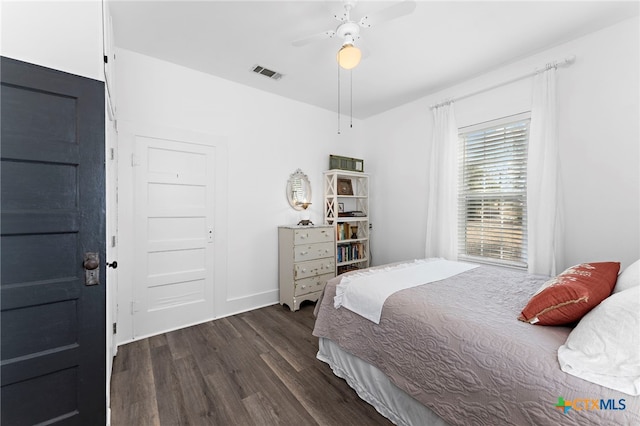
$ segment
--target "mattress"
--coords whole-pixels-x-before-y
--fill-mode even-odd
[[[557,359],[557,350],[565,341],[572,328],[536,326],[516,320],[520,311],[545,278],[503,268],[483,266],[447,279],[400,291],[390,296],[384,304],[379,325],[346,309],[333,307],[336,286],[344,275],[330,280],[316,308],[317,318],[313,333],[317,337],[330,340],[342,350],[373,366],[380,371],[398,388],[452,425],[485,424],[534,425],[555,424],[595,425],[610,424],[640,424],[640,399],[577,378],[561,371]],[[562,401],[582,401],[586,402],[569,411],[557,406]]]

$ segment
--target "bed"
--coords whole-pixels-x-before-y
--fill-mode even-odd
[[[397,425],[532,425],[570,424],[581,425],[640,425],[640,398],[578,378],[561,370],[558,360],[558,349],[565,344],[574,326],[542,326],[516,320],[523,308],[547,278],[499,267],[479,266],[450,277],[397,291],[385,300],[377,323],[344,307],[334,308],[337,285],[350,274],[344,274],[329,281],[315,309],[316,319],[313,334],[319,338],[318,359],[329,364],[336,375],[345,379],[360,396]],[[366,272],[405,266],[400,263],[371,269]]]

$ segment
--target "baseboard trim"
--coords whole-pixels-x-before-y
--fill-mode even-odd
[[[273,290],[265,292],[233,299],[227,299],[225,306],[225,312],[212,317],[191,323],[182,325],[155,333],[139,336],[125,341],[119,342],[117,346],[123,345],[158,335],[201,324],[218,319],[224,318],[230,316],[276,304],[279,302],[279,290]]]

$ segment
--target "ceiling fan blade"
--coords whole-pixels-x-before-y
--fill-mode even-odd
[[[410,14],[416,9],[416,2],[413,0],[405,0],[374,13],[363,16],[359,22],[359,25],[364,28],[369,28],[374,25],[391,20],[395,19],[402,16]]]
[[[292,44],[293,46],[298,47],[311,43],[325,39],[334,37],[336,34],[334,30],[329,30],[321,33],[309,36],[293,41]]]

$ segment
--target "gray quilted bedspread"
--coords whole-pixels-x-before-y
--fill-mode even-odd
[[[517,321],[518,314],[545,278],[507,269],[484,266],[447,279],[400,291],[390,296],[384,304],[380,324],[376,324],[344,308],[334,309],[335,287],[342,277],[333,278],[326,286],[324,295],[316,307],[317,317],[313,335],[333,340],[344,350],[379,368],[400,388],[430,408],[451,425],[640,425],[640,397],[627,395],[580,379],[562,372],[557,361],[557,348],[565,342],[571,328],[539,326]],[[566,411],[556,408],[560,397],[574,403],[574,408]],[[600,400],[605,400],[604,409],[595,409],[595,401],[600,405]]]

